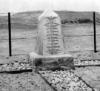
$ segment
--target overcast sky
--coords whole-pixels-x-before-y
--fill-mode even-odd
[[[44,10],[50,7],[52,7],[52,9],[57,10],[62,10],[77,11],[95,11],[93,10],[98,11],[100,12],[100,0],[0,0],[0,13],[5,13],[10,11],[11,12],[20,12],[27,11],[40,10]]]

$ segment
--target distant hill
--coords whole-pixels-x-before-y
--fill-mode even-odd
[[[41,13],[42,15],[42,11],[33,11],[29,12],[23,12],[14,14],[11,16],[12,28],[20,28],[27,29],[25,28],[29,29],[33,29],[37,28],[38,21],[38,17]],[[71,23],[92,23],[93,19],[92,18],[93,15],[92,12],[78,12],[64,11],[56,11],[56,13],[58,13],[61,18],[62,24]],[[0,28],[7,28],[7,16],[0,16]],[[99,24],[100,22],[100,16],[97,12],[96,17],[96,19]]]

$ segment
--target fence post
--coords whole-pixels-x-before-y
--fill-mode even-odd
[[[11,16],[9,11],[8,14],[8,33],[9,37],[8,35],[9,39],[9,56],[12,56],[12,49],[11,36]]]
[[[96,43],[96,19],[95,12],[93,12],[93,23],[94,35],[94,52],[96,53],[97,52]]]

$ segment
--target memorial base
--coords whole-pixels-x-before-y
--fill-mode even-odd
[[[65,54],[66,55],[59,55],[45,56],[35,56],[31,57],[33,56],[29,57],[31,58],[30,62],[31,60],[30,64],[31,62],[33,69],[33,71],[38,70],[54,70],[52,71],[59,70],[65,70],[63,69],[69,70],[70,69],[74,69],[74,64],[73,57],[69,55]]]

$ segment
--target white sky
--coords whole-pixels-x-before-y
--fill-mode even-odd
[[[11,12],[16,12],[29,11],[38,10],[42,10],[46,9],[50,7],[52,7],[52,9],[57,10],[62,10],[77,11],[96,11],[100,12],[100,0],[0,0],[0,13],[5,13],[10,11]]]

